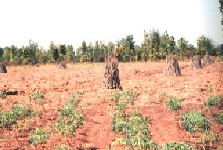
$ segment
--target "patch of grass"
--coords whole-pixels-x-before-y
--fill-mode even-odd
[[[170,111],[175,112],[179,112],[180,111],[182,106],[181,107],[181,103],[185,100],[184,99],[170,98],[166,100],[165,99],[165,103],[170,110]]]
[[[183,126],[186,130],[187,131],[191,133],[198,132],[204,132],[210,129],[211,123],[206,117],[197,110],[191,110],[183,114],[182,118],[183,120]]]

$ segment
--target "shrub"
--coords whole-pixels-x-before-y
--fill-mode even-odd
[[[171,98],[166,100],[165,99],[165,103],[172,112],[179,112],[180,111],[182,106],[181,107],[181,103],[185,100],[183,99]]]
[[[71,150],[73,149],[68,146],[63,144],[62,145],[55,147],[54,150]]]
[[[35,134],[29,138],[29,142],[31,145],[35,145],[42,144],[46,143],[47,139],[49,139],[49,135],[41,128],[37,128],[34,132],[33,134]]]
[[[211,122],[202,114],[199,111],[195,110],[191,110],[183,114],[183,118],[182,116],[183,122],[183,127],[188,131],[191,133],[198,132],[196,131],[201,132],[203,132],[210,129]]]
[[[141,112],[137,110],[133,110],[130,114],[130,117],[127,117],[124,112],[125,111],[116,111],[113,115],[112,126],[112,130],[117,133],[121,133],[125,135],[125,138],[119,139],[118,141],[120,142],[131,149],[158,149],[158,145],[155,144],[151,139],[151,131],[148,129],[147,124],[147,120],[146,118],[142,116]]]
[[[215,142],[219,141],[219,136],[216,132],[212,131],[206,131],[202,133],[200,139],[202,144],[213,144]]]
[[[216,122],[220,124],[223,124],[223,113],[222,112],[218,112],[220,113],[213,114],[213,116]]]
[[[206,103],[205,101],[205,106],[215,106],[222,105],[223,103],[223,95],[216,95],[218,96],[213,96],[208,99]]]
[[[73,109],[73,106],[71,105],[66,105],[60,109],[59,110],[59,116],[56,124],[55,125],[56,130],[61,134],[66,136],[69,135],[74,135],[74,133],[79,126],[79,125],[83,124],[83,120],[84,118],[82,114],[77,110]]]
[[[17,119],[21,119],[32,116],[34,113],[35,115],[35,111],[33,111],[30,107],[20,104],[16,104],[12,107],[12,111],[15,115]]]
[[[191,149],[193,148],[188,145],[184,143],[174,142],[169,142],[171,143],[167,143],[163,146],[163,150],[193,150]]]
[[[39,91],[34,93],[30,96],[29,97],[30,101],[32,100],[36,101],[34,102],[38,104],[43,104],[44,102],[44,92]]]
[[[0,98],[5,99],[6,97],[6,92],[0,92]]]
[[[6,112],[0,112],[0,127],[6,127],[10,126],[14,124],[17,124],[17,118],[14,113],[9,111],[4,111]]]

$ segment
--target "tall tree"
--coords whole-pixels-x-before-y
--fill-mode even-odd
[[[160,39],[160,35],[158,30],[156,31],[157,30],[154,30],[150,31],[150,37],[152,41],[152,54],[155,59],[157,59],[159,57],[159,53]]]
[[[177,42],[178,52],[180,56],[181,57],[184,53],[187,48],[188,43],[189,42],[184,39],[186,38],[181,37]]]
[[[203,35],[199,37],[196,42],[197,44],[197,49],[196,53],[200,55],[205,55],[206,53],[208,54],[212,54],[212,50],[213,46],[212,41],[211,39]]]
[[[72,45],[68,45],[66,49],[67,49],[66,55],[67,59],[68,62],[72,62],[73,61],[75,57],[75,53],[73,49],[73,46]]]
[[[3,48],[0,47],[0,61],[4,60],[3,59]]]
[[[114,54],[113,53],[113,51],[115,47],[114,43],[111,41],[109,41],[108,44],[107,48],[108,46],[108,55]]]
[[[62,44],[61,46],[60,44],[59,51],[62,56],[65,56],[66,54],[66,46]]]
[[[86,42],[84,40],[82,43],[82,49],[83,55],[86,55],[87,51],[87,49]]]
[[[57,48],[55,49],[54,50],[53,57],[56,62],[59,58],[59,52]]]
[[[176,54],[176,47],[175,49],[176,44],[175,39],[172,35],[170,38],[170,43],[169,50],[171,54]]]
[[[160,44],[161,52],[161,56],[162,58],[167,55],[168,50],[170,45],[170,38],[167,32],[168,31],[164,32],[164,35],[163,33],[160,39]]]

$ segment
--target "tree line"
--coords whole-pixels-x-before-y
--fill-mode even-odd
[[[168,54],[172,54],[176,55],[180,59],[185,58],[189,58],[193,55],[199,55],[203,56],[207,54],[210,55],[223,55],[223,50],[218,46],[214,45],[212,39],[203,35],[197,38],[196,43],[196,48],[191,44],[183,37],[182,37],[176,41],[176,39],[168,34],[167,31],[162,34],[159,33],[159,30],[152,30],[148,33],[144,30],[144,39],[140,46],[135,43],[133,35],[128,35],[115,43],[110,41],[106,44],[103,42],[96,41],[95,43],[91,43],[87,44],[84,40],[81,45],[75,50],[72,45],[68,45],[62,44],[58,45],[51,42],[49,47],[47,50],[39,47],[38,43],[34,42],[30,40],[27,46],[23,46],[19,48],[13,45],[0,48],[0,61],[4,61],[10,65],[24,65],[40,63],[56,63],[61,61],[72,62],[104,62],[108,55],[113,55],[118,58],[119,61],[123,62],[142,61],[149,60],[156,61],[154,60],[164,59]]]

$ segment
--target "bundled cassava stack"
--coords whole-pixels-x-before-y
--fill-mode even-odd
[[[4,62],[0,62],[0,73],[7,73],[6,64]]]
[[[202,69],[201,58],[201,56],[200,55],[196,55],[194,56],[193,56],[192,60],[191,67],[197,69]]]
[[[206,66],[211,64],[212,63],[210,57],[210,55],[205,55],[203,59],[203,65]]]
[[[164,75],[167,76],[181,76],[181,71],[179,65],[175,56],[173,55],[168,55],[170,56],[166,56],[166,65],[163,71]]]
[[[106,62],[105,71],[104,78],[102,88],[111,89],[119,89],[121,90],[122,88],[120,84],[119,74],[118,63],[118,59],[114,57],[110,56],[109,55]]]

